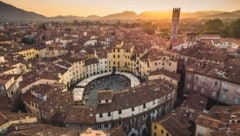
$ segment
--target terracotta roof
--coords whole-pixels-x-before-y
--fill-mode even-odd
[[[210,112],[215,114],[214,115],[213,117],[222,121],[227,122],[228,122],[233,119],[234,120],[240,120],[240,107],[238,106],[215,106],[211,108],[210,111]]]
[[[191,136],[191,132],[185,127],[184,127],[180,121],[180,118],[176,117],[178,116],[171,115],[173,116],[167,116],[169,117],[165,118],[159,122],[171,135],[176,136]]]
[[[180,80],[180,74],[173,72],[172,72],[165,70],[158,70],[156,71],[151,71],[149,75],[151,76],[152,75],[164,75],[174,79],[178,81]]]
[[[7,122],[11,121],[20,120],[20,118],[28,116],[30,117],[34,117],[35,116],[29,113],[20,113],[8,111],[0,111],[0,126]]]
[[[199,115],[196,121],[197,124],[202,126],[205,127],[216,130],[220,130],[218,129],[222,128],[226,127],[226,123],[221,121],[217,119],[211,118],[213,117],[206,115],[202,114],[200,115]]]
[[[226,62],[226,61],[228,57],[227,53],[225,52],[227,51],[224,51],[216,47],[209,45],[207,45],[203,43],[199,43],[193,47],[188,47],[190,48],[183,49],[177,52],[181,55],[190,57],[195,58],[199,60],[214,60],[222,62]]]
[[[99,93],[98,94],[97,99],[98,101],[103,100],[107,100],[112,99],[113,96],[112,91],[113,90],[101,90],[97,92]]]
[[[110,130],[110,136],[127,136],[127,135],[124,131],[122,127],[116,127],[111,129]]]
[[[179,38],[175,40],[176,41],[171,42],[171,45],[172,47],[177,46],[184,43],[183,39]]]
[[[98,59],[96,58],[89,58],[91,59],[86,59],[85,62],[85,66],[96,64],[98,64]]]
[[[67,135],[68,136],[78,136],[81,131],[82,133],[82,130],[74,129],[75,128],[70,128],[58,127],[50,125],[38,123],[30,123],[28,124],[21,124],[13,125],[9,128],[8,133],[9,133],[8,136],[28,136],[43,135],[47,134],[53,136]]]
[[[221,129],[222,130],[216,131],[211,133],[211,136],[239,136],[240,134],[240,124],[232,124],[230,125],[229,126],[229,127]]]
[[[172,92],[175,87],[174,85],[166,81],[164,81],[160,79],[156,80],[154,80],[148,81],[141,85],[136,87],[127,89],[119,92],[113,93],[113,95],[112,102],[108,104],[98,105],[97,104],[96,112],[98,113],[102,113],[112,111],[116,111],[121,109],[125,109],[140,105],[155,99],[166,95],[171,92]]]
[[[7,98],[9,97],[5,94],[0,94],[0,112],[3,111],[10,111],[12,106],[10,98]]]
[[[190,64],[192,65],[187,66],[187,71],[190,72],[194,72],[200,74],[209,76],[215,78],[220,79],[226,81],[227,81],[238,84],[240,83],[240,76],[236,73],[240,73],[240,66],[239,59],[230,59],[230,57],[224,65],[212,64],[208,64],[206,63],[202,65],[194,64]],[[219,72],[223,73],[224,76],[219,75]]]
[[[76,107],[71,107],[64,110],[65,112],[62,114],[60,115],[64,115],[66,116],[64,120],[64,123],[68,124],[69,123],[77,123],[86,124],[84,125],[88,124],[92,124],[96,123],[94,108],[82,106],[74,106]]]

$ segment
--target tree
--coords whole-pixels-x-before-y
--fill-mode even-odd
[[[220,34],[222,38],[223,37],[229,37],[229,26],[225,26],[222,30]]]
[[[239,19],[235,21],[234,21],[231,23],[229,31],[231,32],[229,32],[231,37],[240,39],[240,19]]]
[[[156,27],[157,26],[151,23],[153,22],[147,22],[143,24],[143,28],[146,33],[150,35],[155,34]]]
[[[215,19],[211,20],[207,20],[209,21],[205,22],[204,29],[204,33],[209,34],[220,34],[223,28],[224,28],[224,24],[223,24],[222,20],[218,19]]]
[[[39,28],[43,30],[47,30],[47,28],[46,24],[41,24],[40,23]]]
[[[81,25],[79,24],[81,23],[76,20],[75,19],[72,23],[73,25],[77,26]]]

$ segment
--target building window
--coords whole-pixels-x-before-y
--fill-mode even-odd
[[[229,86],[226,84],[224,84],[223,87],[224,91],[228,91]]]
[[[201,88],[201,93],[204,93],[205,89],[203,88]]]
[[[164,132],[162,128],[161,130],[161,134],[164,134]]]
[[[198,90],[197,89],[197,86],[195,84],[194,86],[194,91]]]
[[[103,127],[108,128],[108,124],[107,123],[103,125],[105,126]]]
[[[212,95],[214,97],[216,97],[216,92],[213,92]]]
[[[108,103],[108,99],[104,100],[107,102],[105,103]]]
[[[102,113],[99,114],[100,118],[104,117],[103,116]]]
[[[187,89],[190,89],[190,83],[187,83]]]
[[[157,129],[157,125],[154,125],[154,129]]]
[[[133,123],[133,119],[131,117],[130,122],[131,123]]]
[[[144,108],[146,108],[146,104],[144,102],[143,107]]]
[[[119,126],[122,125],[122,122],[120,121],[118,122]]]
[[[143,120],[146,119],[146,115],[142,115]]]
[[[113,55],[113,58],[115,58],[115,55]]]
[[[239,87],[236,91],[236,93],[240,94],[240,89]]]
[[[120,49],[118,49],[118,52],[120,52]]]
[[[226,100],[226,95],[224,93],[221,98],[222,100]]]
[[[202,127],[201,127],[197,130],[200,130],[198,132],[198,136],[203,136],[203,131],[204,131]]]
[[[137,119],[135,118],[134,117],[133,122],[137,122]]]
[[[155,62],[155,66],[157,66],[157,62]]]
[[[154,132],[154,136],[157,136],[156,132]]]
[[[166,136],[169,136],[169,133],[166,133]]]
[[[237,104],[235,105],[239,104],[239,98],[234,98],[234,104]]]
[[[111,113],[109,111],[108,114],[109,118],[111,115]]]
[[[120,110],[117,112],[120,114],[122,114],[122,111]]]
[[[120,58],[120,55],[118,55],[118,58]]]
[[[136,108],[132,107],[132,111],[136,110],[134,109]]]

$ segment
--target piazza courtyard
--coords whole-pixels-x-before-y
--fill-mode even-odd
[[[97,92],[101,90],[110,90],[114,92],[117,92],[125,89],[129,87],[130,87],[131,83],[130,84],[130,79],[122,75],[110,75],[108,76],[101,77],[99,78],[94,80],[88,84],[85,88],[84,94],[83,95],[85,100],[85,104],[91,106],[95,106],[97,103]]]

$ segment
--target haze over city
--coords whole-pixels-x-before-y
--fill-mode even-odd
[[[124,11],[133,11],[139,13],[146,11],[160,11],[158,10],[169,11],[173,7],[181,7],[184,12],[190,12],[206,10],[229,11],[237,10],[240,6],[239,0],[129,0],[72,0],[2,0],[5,2],[20,8],[42,14],[46,16],[69,15],[84,16],[95,15],[104,16],[106,15]]]

